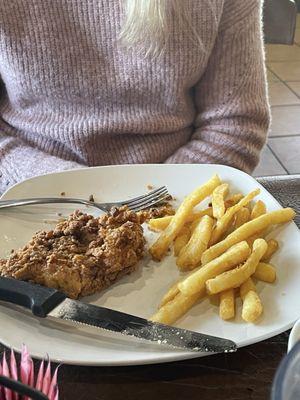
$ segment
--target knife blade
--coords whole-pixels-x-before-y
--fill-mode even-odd
[[[0,300],[16,304],[25,308],[29,308],[34,315],[41,318],[59,319],[87,325],[102,329],[111,331],[164,345],[196,352],[213,352],[215,353],[236,351],[237,347],[235,343],[230,340],[204,334],[163,324],[150,321],[146,319],[107,308],[85,303],[84,302],[67,298],[65,294],[54,289],[11,278],[0,277]]]

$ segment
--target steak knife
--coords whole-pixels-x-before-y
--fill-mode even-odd
[[[217,337],[191,331],[150,321],[139,317],[114,310],[89,304],[68,298],[65,294],[57,290],[19,280],[12,278],[0,277],[0,300],[6,302],[13,303],[31,310],[32,314],[40,318],[52,317],[107,330],[165,345],[186,350],[197,352],[215,352],[215,353],[236,351],[237,347],[235,343],[229,340]]]

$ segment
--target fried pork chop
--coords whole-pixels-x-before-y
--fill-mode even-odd
[[[57,224],[54,230],[37,232],[25,247],[15,252],[6,260],[0,260],[0,275],[33,282],[49,287],[55,288],[64,292],[71,298],[89,295],[109,286],[119,278],[134,271],[143,255],[145,240],[143,234],[143,230],[138,217],[135,213],[125,208],[115,209],[109,214],[98,218],[76,211],[66,220]]]

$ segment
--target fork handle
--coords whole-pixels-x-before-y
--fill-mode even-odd
[[[46,204],[71,203],[72,204],[82,204],[96,207],[98,208],[96,204],[93,202],[87,200],[74,198],[27,198],[29,199],[13,200],[4,200],[0,201],[0,209],[29,205]]]

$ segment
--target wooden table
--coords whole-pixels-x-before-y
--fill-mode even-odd
[[[186,399],[209,400],[265,400],[269,398],[271,385],[277,368],[280,361],[286,352],[289,331],[268,340],[240,349],[234,354],[222,354],[190,360],[165,364],[125,367],[95,367],[61,366],[59,375],[60,399],[75,400],[153,400]],[[278,177],[262,178],[258,179],[274,196],[284,206],[291,206],[298,211],[296,222],[300,228],[300,175]],[[0,352],[4,349],[0,344]]]

